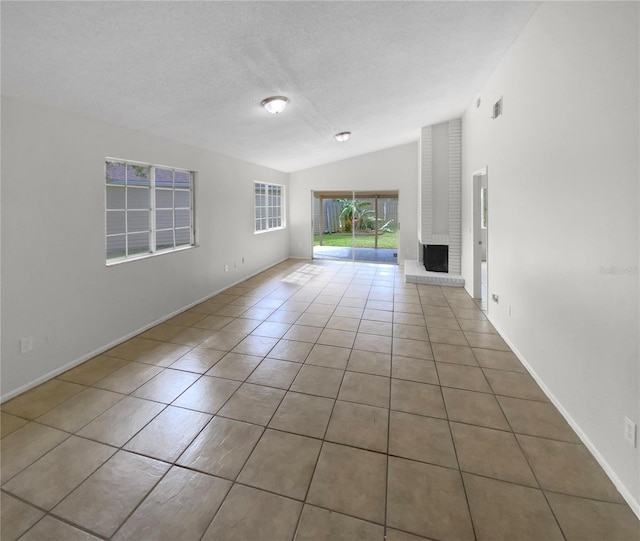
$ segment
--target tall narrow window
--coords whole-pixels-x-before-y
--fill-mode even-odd
[[[488,211],[487,187],[482,187],[481,190],[481,229],[487,229]]]
[[[284,209],[285,205],[284,196],[284,186],[259,182],[255,182],[254,189],[255,221],[255,233],[276,229],[280,229],[285,227],[285,222]]]
[[[194,245],[193,197],[193,173],[188,171],[118,160],[106,159],[106,258],[108,263],[137,258]]]

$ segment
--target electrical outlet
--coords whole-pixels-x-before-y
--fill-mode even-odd
[[[229,271],[229,267],[228,265],[224,265],[224,272],[228,272]]]
[[[636,424],[627,417],[624,417],[624,436],[627,440],[634,448],[636,447],[637,429]]]
[[[20,340],[20,354],[24,354],[33,350],[33,338],[32,336],[28,336],[21,339]]]

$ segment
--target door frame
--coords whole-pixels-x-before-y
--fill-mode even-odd
[[[384,198],[396,199],[398,203],[397,240],[395,259],[394,265],[399,265],[400,261],[399,254],[401,253],[400,226],[400,217],[399,213],[400,207],[400,190],[396,189],[382,190],[353,189],[349,190],[342,189],[338,190],[318,190],[310,189],[310,214],[309,247],[310,259],[314,260],[314,235],[316,225],[322,228],[323,210],[321,204],[319,219],[321,224],[316,224],[315,205],[316,198],[322,202],[323,196],[329,196],[323,199],[331,199],[337,196],[348,196],[354,200],[359,196],[365,199],[373,199]],[[339,259],[337,260],[356,262],[361,260],[356,259],[356,247],[351,245],[352,254],[350,259]],[[354,243],[356,231],[352,229],[352,243]],[[376,245],[376,250],[379,249]]]
[[[473,299],[482,299],[482,247],[481,243],[482,237],[481,219],[482,215],[481,200],[481,194],[482,188],[487,188],[487,202],[488,200],[488,165],[472,173],[473,193],[473,223],[472,227],[473,245]],[[488,271],[489,265],[488,234],[489,224],[487,219],[487,239],[485,248],[486,252],[487,276],[487,292],[488,290],[489,273]]]

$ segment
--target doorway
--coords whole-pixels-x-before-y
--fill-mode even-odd
[[[312,203],[313,223],[313,259],[332,259],[397,264],[399,223],[398,208],[398,191],[343,191],[321,192],[313,192]]]
[[[473,259],[474,281],[473,294],[474,298],[480,300],[481,308],[486,312],[488,307],[488,255],[489,202],[488,179],[487,167],[473,173]]]

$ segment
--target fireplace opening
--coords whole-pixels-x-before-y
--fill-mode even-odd
[[[425,268],[428,271],[441,272],[448,273],[448,245],[423,245],[423,260]]]

